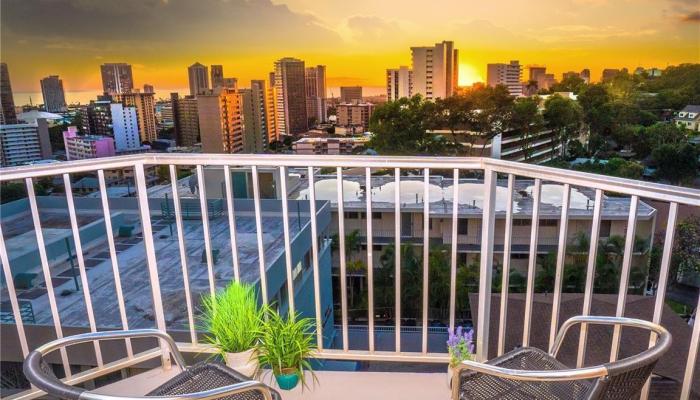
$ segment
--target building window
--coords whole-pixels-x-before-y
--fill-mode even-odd
[[[531,226],[531,220],[529,219],[515,219],[511,222],[513,222],[513,226]]]
[[[382,213],[380,212],[372,212],[372,219],[381,219],[382,217]]]
[[[461,235],[468,235],[468,219],[458,219],[458,234]]]
[[[344,214],[346,219],[358,219],[359,217],[359,213],[357,212],[345,212],[345,214]]]
[[[539,226],[542,227],[556,227],[558,221],[555,219],[541,219],[540,222]]]
[[[601,220],[600,231],[600,237],[610,237],[611,229],[611,220],[603,220],[602,222]]]

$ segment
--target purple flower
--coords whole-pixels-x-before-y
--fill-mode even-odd
[[[450,355],[450,365],[455,366],[464,360],[471,359],[475,349],[473,338],[474,334],[473,330],[469,329],[465,329],[459,325],[456,330],[448,329],[448,339],[446,343],[448,348],[448,352]]]

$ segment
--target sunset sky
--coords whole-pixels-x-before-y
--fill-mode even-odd
[[[378,88],[384,85],[386,68],[410,64],[410,46],[430,45],[441,40],[453,40],[460,51],[460,85],[485,79],[485,63],[518,59],[523,64],[543,64],[559,78],[562,72],[590,67],[594,81],[599,79],[603,67],[664,67],[685,62],[700,62],[700,0],[499,0],[481,1],[459,0],[403,1],[355,0],[351,1],[279,0],[3,0],[1,12],[1,59],[8,63],[14,92],[38,92],[40,78],[52,74],[60,75],[68,92],[100,90],[99,64],[106,62],[127,62],[133,64],[135,84],[140,87],[145,83],[153,84],[157,91],[187,87],[187,66],[197,61],[206,64],[223,64],[225,75],[239,78],[239,85],[247,86],[250,79],[266,78],[274,60],[286,56],[302,58],[310,65],[326,64],[329,87],[352,84]]]

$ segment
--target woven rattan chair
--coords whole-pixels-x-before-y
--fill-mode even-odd
[[[23,370],[26,377],[31,383],[51,396],[63,399],[76,400],[123,400],[146,399],[156,397],[160,400],[169,399],[216,399],[239,400],[281,400],[279,394],[267,386],[218,363],[208,362],[187,366],[174,341],[167,333],[152,329],[99,332],[72,336],[50,342],[31,352],[24,361]],[[166,343],[173,360],[181,372],[159,387],[143,397],[105,395],[65,384],[54,375],[44,360],[44,356],[53,351],[77,344],[99,340],[110,340],[146,337],[157,338]]]
[[[549,353],[536,348],[527,347],[514,350],[497,358],[490,360],[484,364],[466,360],[458,366],[452,382],[452,400],[507,399],[588,399],[624,400],[638,398],[645,383],[650,376],[659,358],[671,347],[671,334],[659,325],[636,319],[611,317],[577,316],[566,321],[557,335]],[[656,345],[631,357],[597,366],[571,369],[555,359],[568,329],[577,324],[607,325],[639,328],[649,330],[657,335]]]

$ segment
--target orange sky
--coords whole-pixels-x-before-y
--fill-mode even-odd
[[[8,63],[15,93],[39,91],[39,79],[50,74],[60,74],[67,91],[100,91],[99,65],[104,62],[127,62],[133,64],[135,84],[152,83],[157,90],[187,87],[187,66],[197,61],[206,64],[223,64],[225,75],[237,77],[244,88],[250,79],[266,78],[275,59],[290,56],[304,59],[308,65],[327,64],[329,87],[350,84],[383,87],[385,68],[410,64],[410,46],[428,45],[443,40],[453,40],[460,51],[460,84],[466,84],[485,79],[485,63],[518,59],[523,64],[544,64],[559,77],[563,71],[590,68],[596,80],[604,67],[663,67],[685,62],[700,62],[700,2],[693,0],[503,0],[496,1],[436,0],[429,2],[357,0],[347,1],[289,0],[126,0],[114,1],[60,0],[46,2],[24,0],[2,2],[0,35],[3,61]]]

